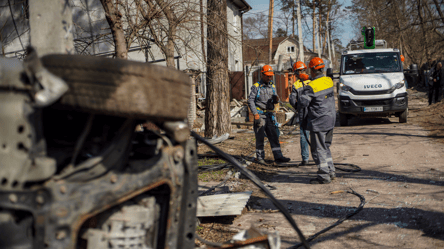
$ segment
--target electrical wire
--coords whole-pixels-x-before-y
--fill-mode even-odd
[[[299,228],[294,220],[288,211],[273,195],[261,182],[252,172],[245,168],[235,159],[207,141],[206,139],[200,136],[195,132],[191,130],[191,135],[197,140],[203,143],[226,160],[238,168],[239,171],[247,177],[257,186],[269,196],[272,202],[283,214],[290,224],[296,231],[301,241],[305,248],[310,248],[302,232]]]
[[[224,163],[220,164],[206,165],[200,166],[198,167],[198,171],[201,172],[214,171],[223,169],[232,167],[231,166],[231,164],[227,163]]]
[[[21,40],[20,35],[18,31],[17,27],[13,13],[11,5],[10,0],[8,0],[9,9],[10,11],[13,22],[15,29],[16,32],[22,48],[24,51],[25,49]]]
[[[312,241],[319,236],[324,233],[339,225],[348,219],[360,212],[363,208],[365,204],[365,199],[361,194],[357,193],[352,189],[349,191],[345,192],[351,194],[358,196],[359,197],[361,202],[357,209],[353,212],[339,219],[338,221],[331,225],[323,229],[315,234],[311,236],[307,239],[307,243]],[[304,244],[300,243],[299,243],[295,245],[288,248],[289,249],[294,249],[298,248]]]

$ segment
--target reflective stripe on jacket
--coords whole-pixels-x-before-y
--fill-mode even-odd
[[[308,115],[311,121],[311,125],[310,130],[315,132],[322,131],[327,131],[333,129],[335,124],[336,116],[335,106],[334,91],[334,84],[331,78],[320,75],[312,80],[308,85],[303,87],[301,97],[298,98],[298,108],[308,108]]]
[[[299,109],[297,108],[296,108],[296,104],[298,101],[299,96],[301,95],[302,87],[309,84],[310,80],[307,80],[302,82],[301,80],[297,80],[293,85],[289,100],[290,104],[296,109]],[[298,111],[299,113],[299,110]]]
[[[251,90],[248,99],[248,105],[253,115],[254,115],[258,114],[257,109],[258,107],[262,110],[267,110],[267,103],[271,101],[272,101],[272,95],[276,92],[274,84],[272,82],[268,83],[265,83],[261,81],[259,82],[254,84],[251,88]],[[260,94],[258,98],[258,93],[260,87]],[[274,109],[270,109],[268,110],[272,110]]]
[[[290,104],[297,110],[297,114],[299,118],[299,122],[302,124],[303,121],[307,118],[308,112],[307,108],[302,108],[302,106],[297,104],[299,102],[299,98],[301,97],[303,89],[303,86],[309,85],[308,84],[312,81],[308,80],[302,82],[301,80],[297,80],[293,85],[289,100]]]

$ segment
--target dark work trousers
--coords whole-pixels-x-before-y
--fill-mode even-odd
[[[439,99],[440,85],[440,83],[438,82],[433,82],[433,86],[430,86],[429,84],[429,91],[428,95],[429,105],[433,104],[432,103],[432,99],[434,95],[435,103],[437,103]]]
[[[275,159],[283,157],[280,146],[277,132],[275,124],[272,119],[271,114],[265,114],[267,115],[260,114],[261,118],[260,121],[260,125],[254,126],[254,130],[256,139],[256,159],[264,159],[265,155],[264,148],[264,139],[266,134],[271,146],[272,151]]]
[[[318,167],[317,178],[323,181],[330,181],[330,175],[335,173],[335,169],[332,158],[330,148],[332,142],[333,134],[333,129],[327,131],[316,132],[310,131],[311,151],[313,159]]]

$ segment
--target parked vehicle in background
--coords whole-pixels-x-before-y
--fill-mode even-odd
[[[340,125],[345,127],[348,123],[348,119],[354,116],[362,118],[369,117],[390,117],[392,116],[399,117],[399,123],[406,123],[408,114],[408,96],[403,66],[401,62],[401,55],[398,49],[394,48],[378,48],[374,49],[347,50],[342,53],[339,76],[334,76],[331,69],[326,70],[328,76],[339,80],[337,87],[337,93]],[[417,71],[417,66],[413,65],[411,72]]]

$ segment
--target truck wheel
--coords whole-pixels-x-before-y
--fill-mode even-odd
[[[346,114],[340,113],[339,114],[339,118],[340,126],[347,126],[348,124],[348,119]]]
[[[57,105],[65,109],[116,116],[140,119],[173,120],[182,120],[187,118],[187,110],[190,102],[191,88],[189,76],[177,70],[151,64],[125,60],[78,55],[49,55],[41,58],[44,67],[64,80],[69,86],[68,92],[63,95]]]
[[[408,107],[407,109],[400,113],[399,119],[399,123],[406,123],[407,121],[408,111]]]

